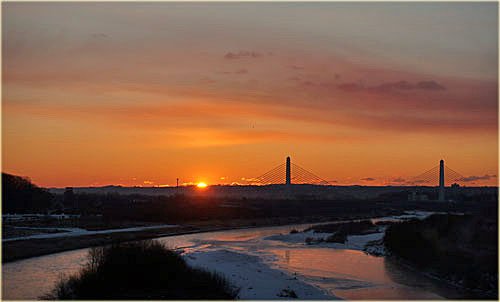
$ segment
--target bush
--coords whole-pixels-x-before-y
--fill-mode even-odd
[[[186,263],[179,254],[167,249],[161,244],[155,241],[148,240],[139,242],[114,244],[106,247],[93,248],[89,251],[88,262],[77,275],[60,280],[50,294],[42,298],[47,299],[97,299],[101,300],[106,299],[235,299],[238,291],[231,287],[227,280],[218,274],[190,267]]]
[[[344,233],[339,231],[329,236],[325,239],[326,242],[333,243],[340,243],[344,244],[346,242],[347,238],[347,234]]]
[[[372,233],[377,232],[376,225],[369,220],[364,220],[360,221],[349,222],[339,223],[335,223],[319,225],[313,226],[305,230],[305,232],[312,230],[317,233],[330,233],[341,232],[350,235],[359,235]]]
[[[402,258],[422,269],[429,269],[445,279],[460,283],[466,288],[484,291],[485,295],[479,294],[476,298],[482,298],[494,296],[498,297],[498,240],[497,217],[481,217],[466,215],[433,215],[423,220],[412,220],[390,225],[386,232],[383,240],[386,247],[392,254]]]
[[[287,288],[288,289],[284,289],[276,296],[281,297],[292,298],[297,299],[298,297],[295,291]]]

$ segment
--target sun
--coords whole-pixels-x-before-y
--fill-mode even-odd
[[[206,188],[207,186],[207,184],[203,182],[199,182],[197,185],[198,188]]]

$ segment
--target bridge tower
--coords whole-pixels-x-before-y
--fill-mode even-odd
[[[445,201],[445,183],[444,160],[440,160],[439,177],[439,186],[438,201]]]
[[[286,159],[286,180],[285,184],[289,187],[291,184],[291,160],[289,156]]]
[[[291,160],[289,156],[286,159],[286,170],[285,189],[285,198],[288,199],[292,199],[293,194],[292,190],[291,177]]]

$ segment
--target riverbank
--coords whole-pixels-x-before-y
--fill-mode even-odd
[[[296,298],[307,300],[317,299],[326,300],[335,296],[344,299],[395,299],[399,300],[412,299],[439,299],[448,295],[442,295],[426,283],[407,277],[407,270],[399,267],[388,267],[384,258],[371,256],[357,250],[333,248],[305,244],[304,238],[296,243],[273,240],[271,236],[290,234],[292,230],[301,230],[309,228],[313,223],[253,228],[243,228],[239,230],[203,233],[186,236],[167,237],[155,239],[180,253],[190,265],[223,274],[234,286],[241,288],[239,299],[264,299],[269,300],[280,299],[291,300]],[[62,273],[69,276],[77,273],[86,262],[88,255],[87,248],[7,263],[3,267],[4,282],[2,288],[4,299],[36,300],[41,294],[48,293],[58,281]],[[394,283],[395,275],[400,282]]]
[[[152,227],[135,228],[131,231],[106,230],[109,232],[96,232],[89,235],[82,234],[78,236],[65,236],[50,238],[28,239],[2,242],[2,263],[6,263],[18,260],[61,252],[84,248],[106,245],[115,243],[148,239],[154,238],[189,234],[247,228],[251,228],[288,225],[307,223],[319,223],[337,221],[357,220],[364,219],[384,219],[388,216],[382,216],[374,214],[375,215],[344,215],[340,217],[326,217],[322,216],[300,217],[281,217],[254,219],[235,219],[226,221],[220,220],[210,220],[190,222],[183,225],[174,226],[168,225],[163,228],[158,226]],[[400,216],[412,212],[398,211]],[[397,214],[393,210],[392,214]]]
[[[6,263],[18,260],[61,252],[90,247],[106,245],[114,243],[141,240],[162,237],[207,232],[246,228],[251,228],[306,223],[316,223],[329,221],[328,217],[309,217],[303,218],[290,217],[286,218],[277,218],[255,219],[248,220],[240,219],[228,221],[208,221],[194,222],[176,227],[169,226],[164,228],[152,228],[132,231],[101,233],[94,233],[89,235],[69,236],[50,238],[28,239],[2,242],[2,263]]]
[[[495,212],[479,216],[465,215],[435,214],[423,220],[414,220],[389,226],[384,237],[384,244],[393,257],[399,258],[431,276],[435,277],[469,292],[472,299],[498,299],[498,230],[497,226],[498,220]]]

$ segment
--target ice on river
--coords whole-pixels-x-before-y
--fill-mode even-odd
[[[183,255],[187,263],[193,266],[220,273],[228,279],[230,283],[241,289],[237,298],[247,300],[271,300],[278,299],[291,300],[284,293],[292,291],[296,294],[298,299],[303,300],[329,300],[338,298],[328,294],[324,291],[314,286],[301,281],[294,276],[273,268],[263,263],[259,257],[227,250],[199,251]]]

